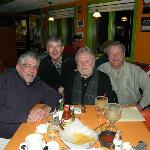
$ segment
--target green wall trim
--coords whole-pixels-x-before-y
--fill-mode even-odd
[[[63,42],[64,45],[68,44],[67,43],[67,33],[68,31],[66,23],[66,18],[62,18],[61,21],[61,38]]]
[[[138,8],[138,4],[137,0],[135,0],[134,11],[133,22],[132,35],[131,49],[130,58],[132,62],[134,61],[134,57],[135,47],[136,33],[137,29],[137,24],[136,26],[137,20]]]
[[[91,15],[88,11],[87,15],[86,26],[86,38],[87,36],[86,41],[86,47],[87,45],[90,49],[92,46],[92,42],[93,44],[92,40],[93,42],[92,37],[93,34],[92,29],[93,22],[92,13]]]
[[[55,21],[53,22],[49,21],[48,24],[49,24],[48,29],[49,29],[48,36],[53,36],[51,35],[55,34]]]
[[[108,40],[112,40],[113,41],[114,40],[115,30],[115,22],[114,24],[115,18],[115,12],[113,11],[114,12],[109,12],[109,17],[108,30]]]

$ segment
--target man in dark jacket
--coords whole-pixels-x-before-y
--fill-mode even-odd
[[[95,69],[94,70],[95,62],[95,58],[92,52],[89,48],[85,47],[79,49],[76,55],[76,60],[78,72],[74,73],[75,74],[71,77],[70,78],[65,86],[65,95],[66,103],[77,104],[83,104],[81,105],[88,104],[95,104],[95,97],[100,96],[104,96],[104,95],[108,97],[108,102],[117,102],[117,97],[115,93],[112,89],[112,86],[109,77],[104,73]]]
[[[36,78],[39,65],[39,60],[35,53],[29,52],[27,52],[19,57],[16,67],[16,71],[10,71],[6,72],[0,76],[0,138],[11,138],[14,133],[23,121],[24,122],[34,122],[42,120],[45,116],[46,115],[55,108],[58,107],[58,102],[60,98],[61,98],[59,94],[42,81],[41,81],[37,78]],[[34,105],[38,104],[36,103],[44,103],[43,107],[39,108],[36,108],[32,109]]]
[[[49,56],[42,60],[40,65],[39,74],[40,79],[44,81],[52,87],[56,89],[57,90],[61,87],[63,87],[67,79],[76,67],[74,57],[69,57],[63,53],[63,51],[64,47],[62,42],[60,38],[54,36],[50,38],[49,38],[47,42],[47,51],[49,55]]]

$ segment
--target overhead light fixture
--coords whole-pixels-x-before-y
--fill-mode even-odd
[[[51,15],[51,11],[52,9],[51,8],[52,2],[49,2],[50,7],[49,12],[50,10],[50,17],[47,19],[50,21],[54,21],[54,17]]]
[[[99,11],[97,10],[93,13],[93,17],[97,18],[101,17],[101,15]]]
[[[54,21],[54,17],[51,16],[47,19],[50,21]]]
[[[125,21],[124,22],[128,20],[126,16],[122,16],[124,17],[121,17],[121,21]]]

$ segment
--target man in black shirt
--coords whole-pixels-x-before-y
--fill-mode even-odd
[[[77,66],[78,72],[73,72],[75,73],[71,76],[70,77],[65,87],[65,97],[66,103],[77,104],[83,104],[81,105],[88,104],[95,104],[95,97],[100,96],[104,96],[104,95],[108,97],[108,101],[111,102],[117,102],[117,97],[115,93],[112,89],[111,83],[109,77],[104,73],[100,71],[98,71],[94,68],[95,64],[95,57],[91,50],[89,48],[85,47],[79,49],[76,55],[76,58],[75,58]]]
[[[44,59],[41,62],[39,71],[39,75],[40,79],[44,81],[49,85],[57,90],[59,90],[60,87],[64,87],[64,83],[65,84],[67,79],[68,79],[70,75],[76,67],[74,57],[69,56],[69,58],[64,52],[63,54],[64,46],[61,40],[61,39],[55,36],[54,36],[50,38],[49,38],[47,42],[47,51],[49,55]]]

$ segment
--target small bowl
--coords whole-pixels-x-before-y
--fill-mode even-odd
[[[105,147],[110,148],[113,143],[113,140],[115,136],[116,132],[111,131],[107,130],[106,130],[102,132],[98,135],[99,143],[100,141],[101,146]]]

